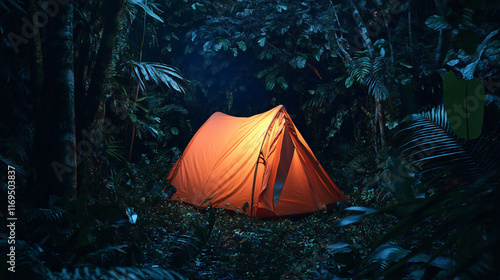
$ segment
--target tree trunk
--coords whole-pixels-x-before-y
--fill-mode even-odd
[[[376,112],[378,122],[374,125],[377,126],[378,124],[378,130],[380,134],[379,136],[380,146],[382,149],[385,145],[385,117],[383,111],[383,106],[382,101],[375,98]]]
[[[382,14],[384,20],[385,26],[387,33],[390,51],[391,66],[391,70],[392,74],[394,74],[395,66],[393,43],[392,39],[391,30],[389,27],[389,23],[384,13],[383,16]]]
[[[369,37],[369,35],[367,29],[355,4],[352,0],[349,0],[350,4],[353,9],[353,17],[359,30],[360,34],[360,35],[363,40],[364,47],[368,50],[369,55],[372,59],[374,56],[374,50],[373,45]]]
[[[92,75],[88,91],[79,113],[78,127],[79,131],[85,129],[89,129],[94,120],[95,115],[105,94],[103,89],[109,70],[109,66],[112,60],[112,55],[119,28],[120,19],[124,6],[124,0],[108,0],[103,4],[103,8],[106,12],[103,32]]]
[[[139,62],[142,62],[143,50],[144,43],[145,39],[146,27],[147,18],[147,14],[145,11],[144,16],[144,20],[143,29],[142,40],[140,48],[139,58]],[[131,162],[132,158],[132,153],[134,142],[135,137],[136,129],[135,123],[132,123],[132,130],[131,141],[129,150],[129,154],[128,161]],[[134,101],[137,101],[140,89],[139,84],[138,84],[136,88]]]
[[[412,30],[412,25],[411,8],[411,2],[410,5],[408,7],[408,26],[409,40],[409,44],[410,56],[413,61],[413,47]]]
[[[343,37],[342,33],[340,33],[340,39],[336,32],[334,32],[334,33],[339,50],[344,63],[344,66],[347,68],[351,65],[352,61],[352,59],[349,54],[346,48],[348,42]],[[342,27],[339,19],[337,15],[336,9],[332,9],[335,16],[337,24],[341,31]]]
[[[31,62],[31,83],[32,91],[34,98],[35,108],[35,112],[38,111],[42,96],[42,90],[44,81],[43,60],[43,56],[41,40],[39,29],[39,27],[36,23],[33,27],[33,31],[34,35],[31,42],[30,58]],[[35,0],[30,0],[29,7],[30,5],[30,18],[33,18],[37,11],[38,11]]]
[[[46,202],[50,195],[54,195],[68,199],[76,197],[76,166],[77,162],[75,134],[74,87],[74,59],[73,36],[73,4],[70,0],[67,4],[60,4],[58,13],[49,23],[47,39],[47,57],[45,67],[45,82],[43,91],[47,94],[42,98],[39,117],[37,121],[34,148],[34,165],[37,173],[37,183],[42,196],[41,202]]]
[[[440,30],[439,33],[438,42],[436,50],[436,54],[435,61],[439,66],[442,59],[442,55],[443,37],[443,30]]]
[[[374,95],[375,107],[375,121],[374,125],[375,135],[375,150],[379,142],[383,149],[385,142],[385,120],[381,101]],[[348,1],[353,9],[353,17],[359,29],[360,35],[363,40],[364,47],[368,50],[369,56],[373,62],[375,54],[374,48],[368,33],[367,29],[355,4],[352,0]],[[377,135],[380,136],[377,141]]]

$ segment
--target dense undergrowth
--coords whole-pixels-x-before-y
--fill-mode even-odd
[[[347,214],[341,210],[348,205],[341,204],[335,209],[292,218],[255,219],[223,209],[196,209],[191,206],[165,200],[164,177],[174,159],[178,157],[178,149],[170,152],[157,153],[151,158],[144,156],[140,162],[106,174],[88,179],[94,187],[78,199],[56,207],[44,209],[29,207],[23,209],[19,217],[18,242],[24,248],[18,256],[18,274],[34,279],[77,279],[79,275],[85,280],[85,275],[107,278],[126,273],[137,275],[147,275],[148,270],[168,269],[160,272],[176,279],[175,271],[189,279],[278,279],[282,278],[301,279],[330,279],[334,276],[350,278],[371,273],[363,270],[361,261],[368,253],[370,244],[395,222],[392,217],[378,217],[373,221],[366,221],[346,227],[336,227],[335,222]],[[353,181],[342,186],[351,204],[364,205],[384,205],[392,203],[389,193],[380,188],[372,189],[360,187],[363,182]],[[370,176],[366,169],[353,170],[351,166],[372,166],[359,155],[340,163],[354,172],[375,184],[376,177]],[[113,170],[110,162],[94,162],[94,172],[98,173],[104,166]],[[119,271],[116,267],[135,267],[136,269]]]

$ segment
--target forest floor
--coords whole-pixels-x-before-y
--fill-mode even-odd
[[[336,178],[348,199],[348,205],[340,203],[337,208],[327,211],[319,211],[306,216],[289,218],[257,219],[222,209],[209,209],[201,212],[190,206],[175,202],[165,202],[151,212],[149,217],[156,226],[159,222],[163,227],[153,226],[143,234],[149,242],[144,243],[143,254],[139,262],[145,266],[166,267],[174,270],[190,279],[338,279],[358,278],[360,274],[366,276],[377,271],[363,271],[362,259],[367,256],[370,245],[387,231],[396,222],[395,218],[387,216],[377,216],[343,227],[336,226],[334,222],[353,213],[342,210],[347,206],[381,207],[395,202],[389,192],[376,183],[384,169],[375,170],[377,165],[376,158],[359,155],[335,162],[340,168],[326,167]],[[348,171],[341,175],[342,169]]]
[[[177,203],[166,203],[163,214],[158,213],[157,218],[167,222],[164,228],[152,228],[146,234],[151,242],[144,246],[144,266],[168,267],[191,279],[331,279],[335,276],[343,278],[353,278],[361,268],[361,259],[368,253],[366,248],[386,231],[394,223],[394,219],[387,217],[377,217],[344,227],[335,227],[334,222],[347,215],[340,208],[329,211],[320,211],[306,216],[293,218],[257,219],[221,209],[212,209],[200,212],[192,207]]]
[[[144,259],[140,262],[147,266],[168,267],[191,279],[338,279],[359,279],[359,275],[369,276],[377,271],[365,271],[366,266],[361,262],[369,253],[370,245],[386,232],[396,221],[395,217],[377,216],[343,227],[336,226],[335,222],[354,213],[342,210],[349,205],[378,208],[395,202],[390,193],[377,182],[384,174],[383,168],[377,168],[376,159],[365,154],[343,159],[336,162],[337,167],[326,166],[337,180],[348,200],[347,204],[340,204],[334,209],[327,211],[319,211],[306,216],[289,218],[257,219],[222,209],[197,210],[190,206],[175,202],[166,202],[149,214],[152,219],[163,223],[165,227],[153,227],[146,233],[148,241],[143,249]]]

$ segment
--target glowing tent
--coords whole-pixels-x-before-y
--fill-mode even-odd
[[[263,217],[279,215],[291,215],[311,212],[331,206],[345,197],[328,176],[293,123],[284,106],[280,105],[264,113],[249,117],[234,117],[218,112],[214,113],[196,133],[166,178],[177,190],[171,199],[203,207],[209,206],[234,210],[256,217]]]

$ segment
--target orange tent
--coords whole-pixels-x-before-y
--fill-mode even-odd
[[[281,215],[289,215],[312,212],[334,204],[345,197],[328,176],[293,123],[284,106],[280,105],[264,113],[245,118],[229,116],[220,112],[214,113],[197,132],[166,178],[177,190],[171,199],[185,202],[197,206],[209,206],[234,210],[256,217],[263,217]]]

